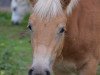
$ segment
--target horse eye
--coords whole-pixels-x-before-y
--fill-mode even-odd
[[[64,28],[61,28],[60,33],[62,33],[66,30]]]
[[[32,29],[31,24],[29,24],[28,27],[31,31]]]
[[[14,6],[13,11],[16,11],[17,9],[17,7],[15,7]]]
[[[28,28],[31,30],[32,30],[32,28],[29,24]]]

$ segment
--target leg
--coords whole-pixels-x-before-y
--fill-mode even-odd
[[[84,68],[83,66],[79,72],[79,75],[96,75],[96,72],[98,63],[96,59],[93,59],[89,61],[84,65]]]

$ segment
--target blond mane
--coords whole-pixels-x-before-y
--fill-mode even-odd
[[[71,0],[69,4],[66,9],[67,11],[67,15],[70,15],[71,14],[73,9],[76,7],[79,1],[80,0]]]
[[[55,16],[63,14],[63,11],[62,6],[60,0],[37,0],[37,2],[34,6],[33,10],[34,14],[40,16],[38,17],[50,19],[51,17],[55,17]]]

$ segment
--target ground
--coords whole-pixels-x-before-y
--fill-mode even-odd
[[[30,68],[32,61],[32,52],[30,40],[30,33],[31,33],[27,27],[28,20],[28,16],[26,16],[24,20],[20,25],[16,26],[17,25],[12,25],[10,19],[11,21],[11,13],[5,12],[0,12],[0,75],[28,75],[28,69]],[[99,67],[97,75],[100,75],[100,69]]]

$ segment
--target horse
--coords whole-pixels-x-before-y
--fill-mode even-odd
[[[12,13],[11,20],[14,25],[16,25],[20,24],[23,19],[25,15],[32,12],[31,9],[32,9],[30,4],[28,0],[12,0],[11,3],[11,11]]]
[[[67,70],[74,70],[77,74],[82,75],[96,75],[97,67],[99,65],[100,61],[100,17],[100,0],[30,0],[31,5],[32,3],[33,8],[33,12],[30,17],[29,20],[28,26],[31,31],[31,40],[33,51],[33,60],[32,64],[28,73],[30,75],[51,75],[53,74],[58,75],[63,75],[72,74],[66,72],[67,68],[69,69]]]

